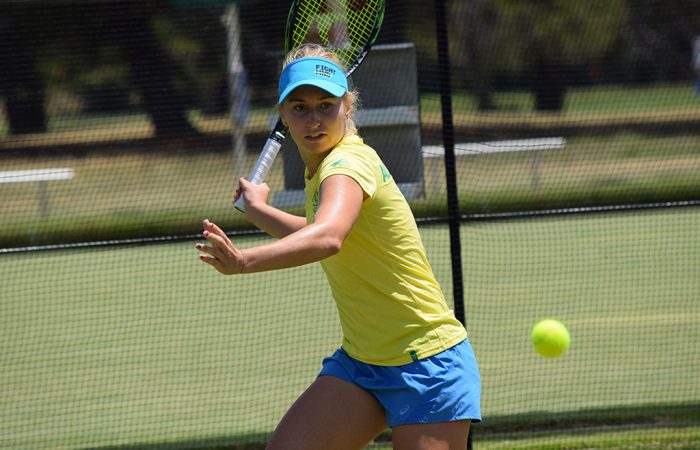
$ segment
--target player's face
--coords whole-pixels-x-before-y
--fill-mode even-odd
[[[301,86],[290,93],[280,107],[280,114],[298,148],[302,155],[312,156],[322,159],[345,135],[348,109],[342,97],[335,97],[323,90],[314,86]]]

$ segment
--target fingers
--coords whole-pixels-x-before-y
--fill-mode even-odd
[[[236,203],[242,196],[245,191],[244,184],[248,182],[244,177],[239,180],[239,184],[234,194],[232,201],[232,203]]]
[[[215,257],[219,257],[223,255],[215,254],[214,253],[216,249],[220,253],[231,253],[233,245],[228,237],[223,230],[222,230],[215,224],[207,219],[203,220],[203,226],[204,230],[202,234],[204,238],[208,240],[214,246],[208,247],[200,244],[201,246],[200,250],[205,251],[209,254]]]
[[[244,178],[239,179],[239,186],[234,195],[234,202],[240,198],[245,198],[245,206],[247,210],[250,207],[254,208],[257,205],[267,204],[270,193],[270,187],[265,183],[255,184]]]
[[[200,260],[209,265],[213,267],[218,271],[221,273],[225,273],[224,270],[222,263],[217,259],[210,256],[202,255],[199,256]]]
[[[225,263],[226,259],[224,254],[217,248],[212,246],[207,246],[203,244],[196,244],[196,249],[202,253],[199,255],[199,259],[203,262],[215,268],[219,273],[227,275],[237,273],[226,264]]]
[[[204,229],[203,236],[209,240],[212,240],[208,237],[213,235],[228,240],[228,238],[223,230],[215,224],[207,219],[203,220],[203,227]]]
[[[200,260],[210,265],[217,266],[221,266],[221,261],[224,255],[218,247],[214,245],[208,245],[201,243],[197,243],[195,246],[195,249],[202,253],[199,256]],[[209,233],[205,231],[205,234],[209,234]]]
[[[213,232],[217,229],[219,229],[219,227],[208,219],[204,219],[202,224],[203,226],[204,232]]]
[[[218,271],[223,274],[238,274],[242,272],[243,268],[243,263],[241,259],[242,253],[236,249],[231,241],[222,229],[212,222],[206,219],[202,222],[204,230],[202,235],[212,245],[207,245],[203,243],[196,243],[195,248],[202,253],[199,256],[201,261],[212,266]]]
[[[235,192],[232,202],[234,203],[240,198],[243,193],[244,189],[244,183],[248,183],[248,181],[244,178],[240,178],[239,180],[239,184]]]
[[[209,257],[213,258],[217,260],[221,260],[224,256],[223,252],[215,246],[211,246],[199,243],[194,246],[197,250],[203,253],[203,255],[200,255],[201,259],[204,260]]]
[[[243,191],[241,187],[239,187],[235,192],[232,202],[235,203],[239,199],[242,194]]]

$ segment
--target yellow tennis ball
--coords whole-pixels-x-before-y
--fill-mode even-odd
[[[538,322],[533,328],[531,335],[532,342],[535,349],[540,355],[549,358],[555,358],[564,354],[570,346],[570,336],[566,327],[559,321],[552,319],[546,319]]]

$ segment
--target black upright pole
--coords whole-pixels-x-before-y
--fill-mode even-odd
[[[460,230],[460,215],[458,199],[454,145],[454,131],[451,98],[450,67],[448,35],[445,6],[445,0],[435,0],[435,11],[440,93],[442,116],[442,132],[445,160],[445,167],[447,190],[447,206],[452,266],[453,294],[454,312],[457,318],[462,324],[466,324],[464,305],[464,292],[462,270]],[[467,449],[472,450],[472,433],[470,429],[467,444]]]
[[[439,77],[442,119],[442,134],[445,153],[445,168],[447,188],[447,209],[449,226],[452,267],[454,310],[458,320],[465,325],[464,303],[460,234],[460,214],[458,200],[454,146],[454,133],[451,98],[450,67],[445,6],[445,0],[435,0],[436,30],[439,67]]]

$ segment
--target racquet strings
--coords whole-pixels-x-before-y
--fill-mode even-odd
[[[353,67],[375,39],[383,17],[383,0],[306,0],[299,1],[289,17],[290,26],[285,44],[285,50],[288,51],[305,43],[316,43],[333,50],[339,58],[346,72]]]

